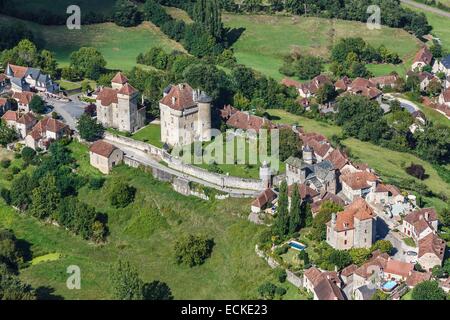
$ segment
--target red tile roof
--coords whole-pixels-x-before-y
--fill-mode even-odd
[[[190,108],[196,105],[193,99],[193,90],[191,86],[187,84],[181,84],[177,85],[172,85],[170,91],[165,97],[164,96],[160,102],[164,105],[168,106],[168,107],[176,110],[181,111],[187,108]]]
[[[311,267],[304,272],[304,276],[313,284],[314,290],[318,299],[321,300],[344,300],[344,297],[341,291],[335,281],[339,281],[336,273],[330,272],[322,272],[315,267]]]
[[[334,149],[325,159],[325,160],[329,160],[335,167],[336,168],[340,170],[347,164],[349,163],[349,159],[348,158],[342,151],[338,149]]]
[[[130,96],[136,92],[138,91],[133,87],[130,84],[126,83],[118,92],[118,94],[128,95]]]
[[[28,67],[19,66],[11,64],[9,64],[9,66],[11,69],[14,75],[14,77],[19,78],[23,78],[27,72],[28,71]]]
[[[36,122],[38,120],[29,112],[24,114],[17,120],[17,123],[23,124],[27,125],[27,126],[32,124]]]
[[[252,115],[247,112],[238,111],[232,114],[226,123],[229,126],[240,129],[245,130],[254,129],[252,130],[258,131],[262,128],[266,127],[269,128],[273,128],[276,126],[272,122],[264,118]]]
[[[98,140],[92,144],[89,150],[94,153],[104,157],[108,158],[115,149],[117,149],[115,146],[103,140]]]
[[[121,72],[118,72],[114,77],[111,82],[119,84],[124,84],[128,82],[128,78]]]
[[[300,199],[307,199],[307,198],[311,199],[319,195],[319,194],[320,193],[315,190],[304,184],[297,184],[300,197],[302,198]],[[294,185],[290,185],[288,188],[288,194],[290,198],[294,189],[293,188]]]
[[[0,96],[0,106],[5,106],[7,104],[8,100],[5,98],[1,98]]]
[[[372,173],[365,171],[360,171],[362,172],[347,173],[343,175],[340,177],[341,181],[351,188],[352,190],[356,190],[363,189],[371,187],[370,186],[367,181],[373,182],[378,180],[378,177]]]
[[[267,189],[261,193],[252,203],[251,205],[256,207],[258,208],[262,208],[272,201],[276,198],[276,195],[274,191],[270,189]]]
[[[398,275],[406,278],[414,268],[414,264],[404,262],[397,260],[392,259],[388,259],[384,272],[387,273]]]
[[[301,85],[301,83],[292,79],[286,78],[285,78],[281,81],[281,85],[282,84],[288,87],[292,87],[299,88]]]
[[[19,116],[18,117],[18,113],[14,111],[8,110],[3,114],[2,119],[4,119],[6,121],[17,121]]]
[[[372,209],[363,198],[357,198],[354,202],[344,209],[344,211],[338,213],[336,217],[336,225],[335,230],[339,232],[352,229],[354,228],[354,220],[355,218],[361,221],[374,218],[376,215]]]
[[[100,101],[101,105],[105,106],[109,106],[113,103],[118,103],[117,92],[117,90],[111,88],[105,87],[101,89],[97,96],[97,101]]]
[[[397,80],[398,80],[398,76],[394,74],[395,75],[387,75],[383,76],[375,77],[370,78],[369,81],[374,84],[377,85],[383,86],[384,85],[388,85],[392,86],[395,85]]]
[[[430,64],[432,60],[433,56],[431,52],[428,48],[427,46],[423,46],[416,54],[414,59],[413,62],[413,63],[418,62],[423,62],[426,64]]]
[[[450,87],[448,88],[443,92],[442,93],[444,101],[445,102],[450,102]]]
[[[14,92],[13,94],[13,98],[17,100],[20,104],[27,105],[30,103],[34,95],[34,93],[32,92],[24,91],[22,92]]]
[[[380,253],[378,254],[373,254],[372,258],[354,271],[354,274],[356,274],[364,278],[365,279],[369,278],[377,268],[383,271],[385,267],[389,258],[389,255],[385,253]]]
[[[425,230],[429,227],[430,227],[430,223],[437,220],[437,214],[434,208],[423,208],[412,212],[405,216],[404,220],[413,226],[418,234],[419,234]]]
[[[419,240],[418,245],[419,249],[418,256],[419,258],[428,253],[430,253],[434,254],[442,261],[443,258],[445,253],[446,243],[446,242],[433,233],[431,233]]]
[[[412,270],[406,279],[406,283],[410,288],[413,287],[414,287],[421,282],[430,280],[432,275],[430,272],[420,272]]]

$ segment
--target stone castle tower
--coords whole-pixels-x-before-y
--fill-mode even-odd
[[[198,121],[197,134],[200,141],[211,141],[211,108],[212,98],[206,95],[205,92],[200,92],[198,89],[194,94],[194,101],[197,102],[198,108]]]

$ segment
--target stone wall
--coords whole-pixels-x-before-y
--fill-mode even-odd
[[[135,140],[131,138],[125,137],[120,135],[116,135],[109,132],[105,132],[104,137],[107,140],[111,143],[114,144],[114,142],[121,144],[125,144],[138,150],[146,153],[149,154],[157,156],[162,157],[163,151],[163,150],[147,143]]]

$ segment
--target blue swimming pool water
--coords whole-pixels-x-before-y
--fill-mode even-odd
[[[397,285],[397,283],[395,281],[391,280],[384,283],[382,288],[386,291],[390,291],[396,287]]]
[[[306,247],[303,245],[297,242],[289,242],[289,246],[295,249],[300,250],[304,250]]]

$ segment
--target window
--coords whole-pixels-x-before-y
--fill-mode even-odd
[[[347,245],[347,240],[344,240],[344,245]]]

